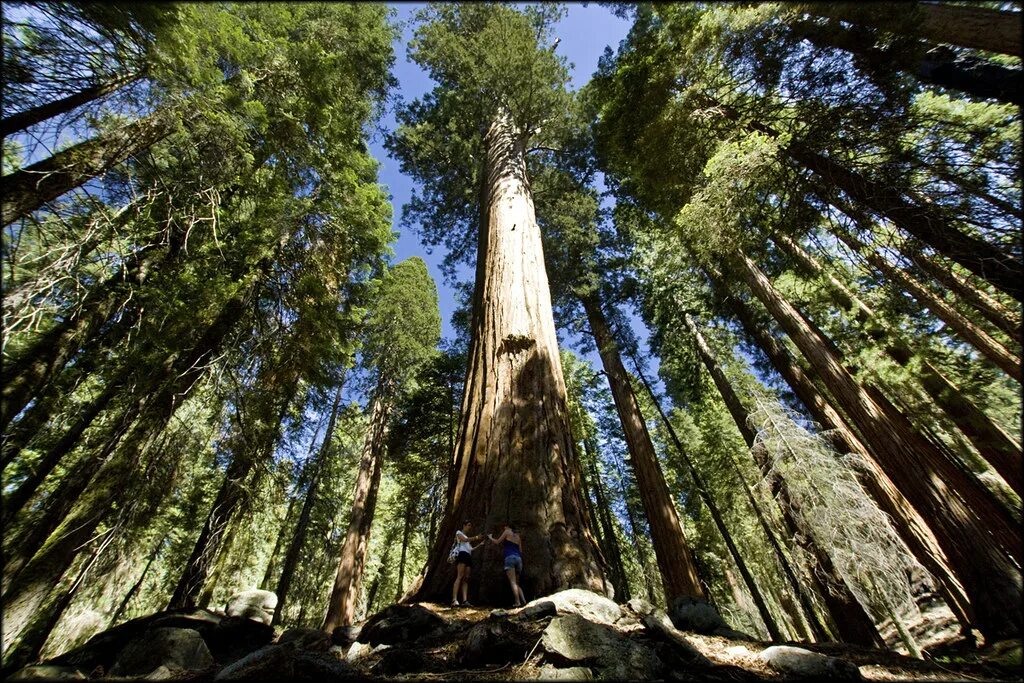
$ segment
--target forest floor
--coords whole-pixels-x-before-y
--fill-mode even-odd
[[[208,681],[237,680],[371,680],[418,681],[455,680],[641,680],[746,682],[827,680],[848,681],[1022,681],[1021,641],[1004,641],[978,650],[960,638],[950,638],[944,621],[931,633],[946,633],[920,660],[887,650],[841,644],[770,643],[753,639],[727,628],[714,634],[677,629],[665,613],[638,599],[622,605],[587,591],[571,590],[544,597],[516,610],[449,606],[432,603],[392,605],[352,628],[336,630],[333,637],[317,629],[272,627],[257,620],[205,610],[176,610],[138,618],[98,634],[82,646],[14,675],[13,679],[168,680]]]

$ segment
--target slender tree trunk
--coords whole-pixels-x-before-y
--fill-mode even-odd
[[[21,452],[40,432],[48,423],[54,412],[63,401],[75,391],[81,382],[96,370],[98,364],[106,362],[105,352],[118,346],[138,320],[140,311],[135,308],[100,336],[85,344],[71,367],[67,367],[47,385],[17,421],[5,430],[0,465],[5,468],[18,457]]]
[[[340,409],[342,397],[342,386],[338,385],[323,441],[314,461],[309,466],[310,475],[300,514],[283,562],[280,577],[274,591],[278,598],[278,603],[271,625],[276,625],[281,622],[294,574],[296,570],[301,551],[305,544],[312,513],[318,492],[321,475],[330,452],[337,418]]]
[[[719,365],[706,341],[686,314],[684,321],[689,332],[697,342],[697,352],[715,383],[731,416],[748,447],[753,447],[755,434],[745,409]],[[773,549],[785,575],[801,602],[811,622],[814,637],[818,640],[827,640],[828,634],[818,621],[814,607],[785,556],[775,540],[775,536],[754,500],[754,496],[746,486],[746,482],[742,481],[750,502]],[[687,457],[675,428],[669,420],[647,379],[640,370],[640,366],[634,357],[633,362],[639,376],[673,441],[679,454],[683,457],[709,509],[712,510],[714,504],[701,479]],[[750,590],[760,610],[764,601],[756,592],[756,587]],[[740,570],[745,582],[747,570],[744,565]],[[740,557],[735,564],[738,568],[741,561]],[[734,555],[734,559],[738,558],[738,550]],[[717,507],[713,514],[718,515]],[[763,605],[766,612],[768,605]],[[735,473],[739,474],[738,466]]]
[[[395,539],[397,535],[397,527],[393,526],[388,529],[383,545],[384,550],[378,570],[367,592],[365,610],[368,615],[374,612],[376,599],[379,593],[379,588],[386,575]]]
[[[826,156],[810,149],[797,141],[791,141],[780,150],[797,163],[811,171],[829,185],[823,189],[821,184],[814,184],[815,191],[820,193],[823,199],[836,205],[834,187],[842,190],[859,204],[890,219],[894,224],[932,247],[937,251],[1016,299],[1024,298],[1024,268],[1020,259],[981,239],[961,231],[934,207],[916,203],[897,187],[877,181],[846,167]],[[742,119],[736,110],[709,97],[708,102],[730,120],[738,122]],[[751,122],[748,127],[773,139],[779,138],[779,132],[760,122]]]
[[[833,47],[848,51],[863,62],[866,71],[888,73],[898,69],[912,73],[920,82],[958,91],[977,98],[992,99],[1020,105],[1024,99],[1021,95],[1022,84],[1020,70],[1002,66],[982,58],[958,55],[953,49],[937,45],[926,51],[923,44],[919,55],[913,55],[911,63],[905,63],[906,55],[894,53],[892,49],[878,46],[874,35],[859,28],[843,28],[835,22],[825,26],[809,21],[790,22],[795,32],[820,47]]]
[[[139,78],[139,74],[128,74],[104,83],[96,83],[64,97],[38,105],[24,111],[13,114],[0,120],[0,137],[5,137],[57,116],[68,113],[76,108],[97,100],[131,83]]]
[[[120,618],[124,613],[133,598],[137,595],[145,580],[153,563],[157,559],[167,543],[167,538],[161,538],[153,549],[148,558],[143,570],[136,581],[125,595],[114,612],[108,624],[108,629],[117,625]]]
[[[969,304],[977,311],[1016,342],[1020,344],[1022,338],[1020,313],[1007,308],[980,288],[971,283],[939,262],[935,258],[925,254],[919,247],[904,243],[899,250],[925,272],[951,291],[962,301]]]
[[[628,535],[632,540],[638,563],[642,572],[643,582],[648,601],[655,605],[659,603],[652,579],[653,571],[650,565],[648,555],[643,546],[634,508],[630,501],[624,480],[619,478],[619,490],[626,513],[626,518],[629,525]],[[664,591],[661,596],[664,597]]]
[[[9,521],[16,516],[36,492],[44,480],[74,447],[82,435],[116,395],[123,390],[128,379],[130,369],[124,368],[113,378],[108,383],[100,394],[85,406],[69,429],[54,444],[49,447],[31,473],[4,501],[4,520]]]
[[[852,249],[863,256],[868,262],[892,282],[913,296],[918,302],[929,310],[1006,374],[1020,383],[1024,383],[1020,361],[1001,344],[983,330],[936,296],[905,271],[891,264],[883,255],[844,230],[836,229],[835,234]]]
[[[845,422],[815,385],[813,381],[754,317],[749,308],[737,299],[729,296],[727,303],[748,333],[765,353],[772,364],[804,405],[838,451],[859,456],[854,460],[859,480],[882,510],[890,517],[898,534],[920,563],[928,569],[939,583],[940,591],[953,612],[965,628],[973,624],[974,618],[970,602],[946,555],[928,524],[878,465],[877,458],[847,426]]]
[[[1019,604],[1021,597],[1021,573],[999,545],[1016,558],[1020,558],[1020,531],[991,496],[922,438],[908,423],[898,423],[885,414],[848,372],[818,333],[814,331],[793,307],[781,297],[761,271],[742,253],[737,259],[742,279],[779,322],[825,381],[863,435],[871,441],[874,452],[885,457],[878,462],[912,504],[932,521],[931,527],[971,599],[980,629],[986,638],[1013,637],[1020,633],[1020,614],[1004,608],[1008,604]]]
[[[802,6],[805,11],[817,15],[900,33],[908,33],[933,42],[949,44],[1019,57],[1021,53],[1020,13],[992,9],[976,5],[955,5],[944,3],[918,2],[911,8],[917,21],[892,21],[886,14],[879,15],[870,9],[865,10],[862,3],[831,2],[827,3],[808,3]]]
[[[411,504],[405,509],[402,539],[402,545],[397,582],[394,600],[397,603],[405,592],[404,588],[405,572],[409,544],[412,536],[413,519],[415,511],[415,507]]]
[[[602,551],[609,564],[609,577],[619,601],[624,602],[631,599],[631,594],[622,558],[621,550],[611,515],[610,504],[597,468],[597,451],[590,439],[584,439],[583,443],[588,457],[589,469],[597,506],[596,515],[602,528]]]
[[[241,317],[244,310],[245,295],[241,294],[228,302],[191,350],[177,358],[171,366],[170,377],[147,401],[146,415],[136,422],[115,453],[101,467],[82,495],[76,499],[70,512],[23,568],[10,582],[3,596],[5,627],[3,635],[5,652],[13,638],[45,599],[49,590],[67,570],[80,550],[90,539],[115,502],[132,480],[140,456],[163,429],[194,386],[205,373],[208,360],[216,355],[225,338]]]
[[[93,287],[76,310],[44,334],[17,357],[4,365],[4,385],[0,407],[0,428],[5,428],[55,373],[60,371],[77,352],[83,343],[91,339],[127,299],[125,288],[140,285],[145,281],[155,261],[158,245],[149,245],[140,249],[127,258],[118,273]]]
[[[281,424],[297,388],[298,378],[293,376],[284,380],[280,386],[271,386],[272,378],[281,368],[265,366],[250,395],[257,404],[254,408],[261,415],[253,420],[258,433],[248,438],[242,437],[233,447],[232,459],[226,470],[224,479],[187,563],[168,605],[168,609],[190,608],[209,601],[211,593],[204,590],[210,582],[210,574],[226,544],[229,528],[245,505],[250,475],[263,462],[270,458],[281,434]]]
[[[736,546],[720,512],[702,476],[694,465],[664,413],[659,402],[646,378],[641,373],[640,377],[668,430],[677,452],[685,465],[719,532],[746,586],[771,639],[776,643],[785,640],[773,616],[770,611],[758,585],[748,568],[742,555]],[[640,370],[638,365],[636,369],[639,374]]]
[[[383,380],[379,385],[372,402],[370,423],[365,439],[354,489],[349,523],[342,547],[339,565],[323,626],[324,631],[331,634],[338,626],[350,626],[354,622],[358,605],[360,586],[365,565],[382,468],[382,458],[391,406],[386,393],[386,385]]]
[[[926,360],[920,359],[921,371],[919,382],[934,402],[968,438],[978,451],[1019,495],[1024,494],[1024,465],[1020,446],[971,401],[964,397],[956,386]],[[909,366],[914,352],[904,343],[894,337],[869,307],[832,275],[797,243],[785,235],[776,235],[773,239],[811,273],[826,280],[834,295],[837,305],[846,310],[853,309],[855,318],[868,337],[880,343],[888,356],[903,367]]]
[[[445,515],[428,557],[427,569],[418,594],[419,599],[441,598],[450,591],[454,570],[445,560],[456,530],[467,518],[485,530],[506,519],[519,520],[529,567],[523,578],[524,592],[537,597],[574,586],[606,593],[608,589],[597,543],[586,523],[586,513],[580,493],[562,371],[539,230],[526,171],[526,138],[504,114],[498,116],[485,137],[486,159],[481,180],[481,218],[469,361],[463,397],[460,427]],[[486,562],[491,549],[485,548],[482,563],[474,567],[474,577],[480,577],[477,601],[496,604],[503,594],[504,579],[500,562]]]
[[[4,197],[0,205],[0,223],[5,226],[37,210],[44,204],[104,173],[130,157],[147,149],[172,133],[176,127],[174,112],[161,111],[117,129],[80,143],[0,178]]]
[[[652,542],[661,572],[667,603],[681,596],[700,598],[705,597],[680,520],[660,466],[644,420],[619,354],[618,347],[598,302],[591,297],[583,297],[582,302],[606,373],[623,430],[642,503],[650,526]]]

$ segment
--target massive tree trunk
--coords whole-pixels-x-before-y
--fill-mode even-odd
[[[385,385],[382,381],[375,393],[371,408],[371,418],[365,438],[354,488],[348,527],[341,549],[339,565],[322,629],[331,634],[338,626],[351,626],[355,619],[363,571],[365,567],[381,474],[384,446],[392,406]]]
[[[581,297],[582,302],[607,376],[630,455],[630,459],[650,529],[652,541],[662,578],[667,604],[681,596],[705,598],[694,563],[692,553],[686,542],[682,526],[671,494],[666,483],[644,420],[619,353],[617,344],[598,301],[592,297]]]
[[[893,283],[912,296],[1000,369],[1018,382],[1024,383],[1020,361],[1001,344],[976,325],[939,298],[906,272],[890,263],[882,254],[865,244],[845,230],[837,229],[833,232],[853,250],[861,255],[874,267]]]
[[[848,372],[826,342],[789,303],[784,300],[754,263],[741,253],[736,258],[742,279],[765,305],[830,388],[862,435],[870,441],[881,466],[909,501],[931,521],[930,525],[971,599],[979,628],[988,639],[1018,636],[1021,625],[1020,614],[1004,608],[1008,604],[1018,604],[1022,596],[1021,573],[1007,554],[1020,560],[1021,556],[1020,530],[987,491],[927,442],[907,423],[898,422],[880,408]]]
[[[39,391],[44,384],[67,364],[85,342],[93,338],[97,332],[124,303],[130,294],[130,287],[143,284],[156,260],[158,245],[148,245],[128,256],[117,273],[93,287],[74,311],[44,334],[15,358],[4,364],[4,384],[0,406],[0,429],[5,428]]]
[[[921,374],[918,381],[933,401],[967,437],[979,452],[1018,494],[1024,494],[1024,462],[1022,462],[1020,446],[971,401],[964,396],[954,384],[926,360],[920,359]],[[863,301],[825,270],[823,266],[792,239],[784,235],[777,235],[772,238],[811,273],[826,280],[839,307],[854,311],[854,317],[868,337],[881,344],[886,354],[904,368],[909,365],[914,355],[913,351],[904,343],[893,336]]]
[[[28,215],[50,201],[102,174],[130,157],[147,149],[172,133],[176,127],[174,111],[159,111],[142,119],[80,143],[0,178],[4,198],[0,204],[0,224],[5,226],[20,218]]]
[[[468,518],[482,531],[491,531],[504,519],[520,524],[527,567],[523,576],[523,592],[538,597],[573,586],[607,593],[601,554],[586,521],[567,410],[565,390],[540,235],[526,172],[526,138],[505,115],[498,115],[486,136],[486,156],[481,191],[481,218],[470,349],[459,430],[445,515],[433,544],[418,598],[435,600],[449,594],[455,571],[445,560],[456,530]],[[484,546],[474,563],[471,598],[485,604],[500,601],[506,583],[497,550]]]
[[[891,20],[894,15],[878,12],[862,3],[836,2],[814,2],[801,5],[802,10],[815,15],[832,18],[894,32],[909,34],[934,42],[987,51],[1019,57],[1021,53],[1021,39],[1020,14],[1016,12],[992,9],[976,5],[957,5],[935,2],[918,2],[895,11],[903,13],[899,21]],[[913,14],[907,14],[908,8]]]
[[[895,225],[929,245],[937,251],[1016,299],[1024,299],[1024,268],[1020,259],[979,238],[961,231],[935,207],[913,202],[900,188],[874,180],[841,164],[829,157],[813,150],[798,141],[790,141],[780,149],[784,154],[819,177],[823,183],[812,183],[812,187],[826,201],[835,205],[837,201],[835,188],[840,189],[859,204],[891,220]],[[707,102],[732,121],[741,122],[740,114],[735,109],[712,98],[707,98]],[[779,138],[779,132],[761,122],[748,123],[750,129],[774,139]]]
[[[882,510],[889,515],[897,532],[918,561],[929,570],[939,583],[939,589],[950,608],[964,627],[968,627],[975,621],[966,593],[929,526],[877,464],[876,458],[851,430],[811,379],[786,351],[754,317],[751,310],[736,298],[728,297],[726,302],[743,326],[747,333],[764,352],[771,362],[839,452],[857,455],[855,461],[859,480]]]
[[[744,581],[770,637],[775,642],[781,642],[785,639],[768,607],[759,587],[737,547],[712,496],[708,487],[681,443],[662,409],[658,400],[645,377],[641,374],[641,379],[667,428],[677,452],[687,469],[701,498],[707,506],[712,519]]]
[[[959,91],[971,96],[984,99],[992,98],[1019,105],[1023,102],[1021,70],[1003,66],[982,58],[959,55],[949,47],[935,46],[912,57],[912,63],[906,63],[907,55],[879,45],[873,35],[860,28],[845,28],[835,23],[825,26],[809,21],[796,20],[790,24],[798,36],[808,39],[817,46],[833,47],[848,51],[861,60],[866,71],[886,73],[901,69],[913,74],[921,82]]]
[[[278,625],[281,620],[301,551],[305,544],[310,521],[318,492],[321,474],[325,466],[325,462],[331,451],[331,446],[342,397],[342,387],[338,386],[322,444],[313,462],[309,464],[309,480],[303,500],[302,508],[283,561],[280,577],[274,591],[278,598],[278,604],[272,620],[272,625]]]
[[[139,78],[139,74],[129,74],[106,82],[96,83],[59,99],[43,103],[24,111],[13,114],[0,120],[0,136],[5,138],[14,133],[47,120],[70,112],[80,106],[97,100],[129,84]]]

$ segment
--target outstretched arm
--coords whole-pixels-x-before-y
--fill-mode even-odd
[[[492,535],[488,534],[488,538],[495,544],[499,543],[507,537],[509,531],[504,530],[498,538],[494,538]]]

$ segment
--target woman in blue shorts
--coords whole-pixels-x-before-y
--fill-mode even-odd
[[[514,601],[514,607],[519,607],[525,604],[526,600],[518,581],[523,569],[521,542],[521,536],[513,525],[505,522],[502,534],[496,538],[491,535],[487,536],[492,542],[502,544],[504,559],[504,569],[507,576],[512,590]]]

